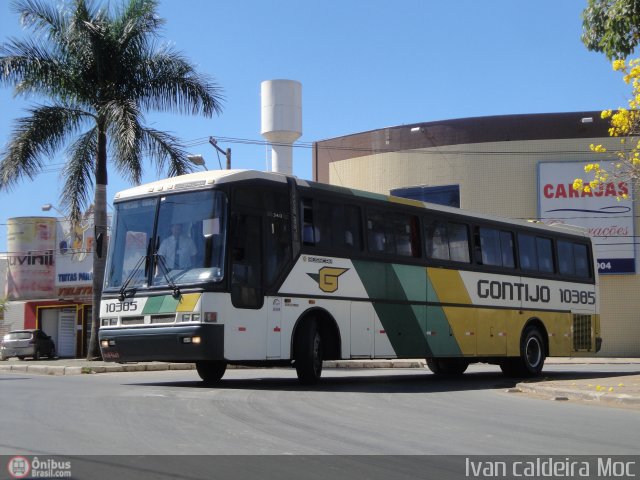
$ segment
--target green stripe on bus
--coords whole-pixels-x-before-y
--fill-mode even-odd
[[[384,264],[375,262],[353,261],[354,266],[365,288],[369,297],[375,299],[373,306],[380,321],[395,352],[398,357],[420,357],[431,356],[431,352],[426,340],[425,319],[425,305],[412,305],[405,303],[391,303],[395,301],[406,302],[410,295],[412,300],[417,301],[417,293],[421,288],[424,293],[426,286],[424,268],[398,265]],[[418,286],[413,285],[413,281],[417,282]],[[422,270],[422,281],[419,277]],[[398,274],[403,277],[401,281]]]
[[[170,313],[176,312],[179,301],[170,295],[165,295],[167,296],[150,297],[147,301],[143,310],[142,314]]]

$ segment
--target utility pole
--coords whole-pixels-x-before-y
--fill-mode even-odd
[[[213,137],[209,137],[209,143],[218,151],[226,156],[226,169],[229,170],[231,169],[231,149],[227,147],[226,151],[221,149],[217,144],[217,140]]]

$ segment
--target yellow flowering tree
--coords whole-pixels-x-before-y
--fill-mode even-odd
[[[610,166],[605,168],[598,163],[591,163],[585,166],[585,173],[591,174],[591,180],[585,181],[580,178],[574,179],[574,189],[589,192],[609,181],[623,181],[628,183],[635,192],[640,182],[640,59],[635,59],[628,62],[624,60],[614,60],[613,69],[624,74],[623,80],[632,86],[632,95],[628,102],[628,108],[621,108],[616,111],[606,110],[601,113],[602,119],[610,119],[609,135],[613,137],[621,137],[621,148],[613,152],[614,156]],[[595,153],[605,153],[608,151],[601,145],[590,144],[590,150]],[[619,200],[629,198],[627,193],[618,196]]]

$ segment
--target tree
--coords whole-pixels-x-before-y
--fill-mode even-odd
[[[589,50],[604,53],[609,60],[620,59],[625,59],[632,53],[640,41],[640,0],[589,0],[587,8],[583,12],[583,29],[582,40]]]
[[[43,0],[16,0],[11,7],[21,15],[22,23],[39,35],[23,41],[12,39],[0,46],[0,83],[13,87],[16,95],[45,97],[49,103],[29,108],[29,116],[17,120],[9,143],[0,156],[0,189],[9,189],[25,177],[33,179],[56,152],[66,145],[66,161],[62,172],[63,182],[61,201],[73,222],[79,220],[83,209],[87,207],[93,189],[94,218],[96,238],[106,238],[106,198],[108,159],[117,172],[137,185],[142,178],[144,157],[149,156],[156,164],[158,171],[170,176],[188,173],[192,168],[178,139],[170,134],[143,125],[143,111],[162,111],[211,117],[221,112],[221,90],[209,77],[197,73],[194,66],[180,53],[167,46],[158,46],[155,41],[164,21],[157,16],[157,0],[129,0],[114,12],[97,6],[92,0],[66,0],[59,10]],[[105,256],[95,247],[93,254],[93,299],[92,330],[88,358],[98,357],[99,306],[105,266]]]
[[[577,190],[589,191],[601,188],[608,182],[614,181],[628,183],[633,190],[637,192],[640,182],[640,59],[628,61],[618,60],[613,62],[614,70],[622,72],[624,81],[632,86],[632,95],[628,102],[628,108],[621,108],[614,112],[610,110],[603,111],[601,115],[603,119],[610,119],[609,135],[613,137],[621,137],[621,148],[613,153],[613,159],[608,167],[604,167],[599,163],[594,162],[585,165],[585,172],[591,175],[592,179],[587,182],[580,178],[575,179],[573,187]],[[593,144],[589,146],[593,152],[611,156],[603,146]],[[620,200],[629,198],[628,193],[623,193],[617,198]]]

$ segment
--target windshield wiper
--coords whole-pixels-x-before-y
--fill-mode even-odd
[[[148,255],[142,255],[133,268],[130,272],[125,281],[119,290],[119,299],[122,303],[126,298],[133,297],[137,293],[137,289],[133,288],[129,289],[127,288],[134,277],[139,271],[143,261],[146,261]]]
[[[179,298],[181,294],[179,287],[175,283],[172,278],[167,267],[163,256],[158,254],[157,251],[153,254],[157,265],[159,265],[164,277],[167,281],[168,285],[172,288],[173,292],[173,298]]]

